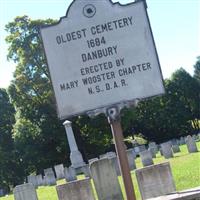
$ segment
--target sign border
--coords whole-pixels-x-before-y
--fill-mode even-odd
[[[60,111],[59,113],[58,105],[52,80],[50,70],[44,45],[41,32],[41,29],[45,29],[46,28],[55,26],[61,23],[62,20],[68,18],[68,14],[71,7],[76,0],[73,0],[70,4],[68,8],[65,16],[60,17],[59,21],[51,25],[43,25],[39,27],[40,38],[41,38],[43,50],[44,50],[45,60],[46,58],[48,72],[49,72],[52,89],[53,89],[54,97],[53,97],[56,103],[56,109],[58,117],[62,120],[70,118],[77,116],[83,115],[85,114],[94,116],[99,114],[101,113],[105,113],[108,108],[115,106],[120,106],[124,107],[130,104],[130,105],[134,103],[133,102],[143,99],[143,100],[159,96],[165,94],[164,80],[163,77],[162,73],[159,59],[152,30],[149,18],[147,11],[147,5],[146,0],[136,0],[135,2],[131,2],[126,4],[122,4],[119,2],[117,2],[113,3],[112,0],[106,0],[108,1],[113,5],[118,5],[122,7],[127,7],[127,6],[135,4],[140,3],[142,2],[145,10],[145,14],[147,18],[147,23],[149,27],[150,33],[152,38],[153,46],[155,51],[155,55],[158,62],[158,70],[159,70],[163,88],[163,93],[161,93],[154,95],[146,97],[132,99],[130,100],[124,100],[116,102],[117,103],[108,104],[104,106],[96,107],[98,108],[83,111],[74,113],[75,114],[65,115],[61,116]]]

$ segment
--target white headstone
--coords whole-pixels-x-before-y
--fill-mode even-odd
[[[66,132],[69,146],[70,148],[70,160],[73,168],[77,168],[81,167],[85,165],[85,161],[84,163],[83,158],[79,150],[78,149],[74,135],[72,128],[71,122],[67,120],[62,124],[66,127],[65,128]]]
[[[93,192],[93,189],[91,184],[90,179],[83,179],[85,180],[80,180],[71,182],[66,184],[60,185],[56,187],[57,192],[59,200],[95,200]]]
[[[73,181],[77,179],[76,174],[76,172],[74,168],[72,167],[68,167],[70,168],[65,167],[64,170],[65,178],[67,182],[69,182]]]
[[[186,139],[186,142],[188,150],[189,153],[198,152],[197,146],[195,141],[189,134]]]
[[[100,160],[93,162],[90,166],[91,175],[93,179],[97,194],[99,200],[123,200],[123,198],[120,186],[118,180],[118,179],[114,166],[110,163],[108,159],[100,159]]]
[[[180,142],[180,146],[181,145],[185,144],[185,140],[184,137],[181,137],[179,141]]]
[[[130,171],[131,170],[132,170],[136,169],[135,158],[135,153],[133,153],[133,149],[130,149],[126,151],[129,164]]]
[[[152,157],[155,158],[156,158],[156,154],[157,152],[156,148],[152,147],[150,147],[149,146],[148,151],[151,152]]]
[[[0,197],[4,196],[4,190],[0,188]]]
[[[64,168],[63,164],[59,164],[59,165],[54,166],[55,171],[57,180],[59,180],[65,178],[64,172]]]
[[[115,170],[118,177],[119,176],[121,175],[120,167],[119,166],[118,157],[116,156],[114,156],[109,158],[108,157],[109,161]]]
[[[108,152],[106,153],[108,158],[111,158],[116,156],[116,153],[114,152]]]
[[[89,166],[89,164],[86,165],[82,167],[81,167],[80,171],[86,176],[84,177],[91,177]]]
[[[180,152],[180,148],[178,144],[173,144],[172,147],[173,153],[177,153]]]
[[[37,184],[38,186],[42,186],[43,184],[43,179],[42,175],[38,175],[36,176]]]
[[[148,145],[148,147],[151,147],[155,149],[157,154],[158,150],[158,145],[154,142],[150,142]]]
[[[140,156],[143,166],[147,166],[155,164],[153,162],[153,161],[151,152],[147,150],[140,152]]]
[[[174,192],[176,191],[175,185],[174,183],[172,174],[171,169],[169,163],[163,163],[159,164],[153,165],[139,169],[136,170],[136,176],[139,187],[140,192],[143,200],[150,198],[155,197],[156,197]]]
[[[98,158],[92,158],[94,159],[89,159],[88,162],[90,164],[93,162],[98,160]]]
[[[171,158],[173,157],[173,153],[171,148],[171,144],[168,142],[164,143],[161,144],[162,153],[163,155],[166,159]]]
[[[134,151],[136,155],[139,155],[140,151],[140,149],[137,145],[135,148],[134,146]]]
[[[49,169],[44,169],[45,179],[47,185],[56,185],[56,179],[53,171],[52,168],[47,168]]]
[[[27,177],[28,183],[30,183],[36,187],[37,189],[38,185],[36,175],[30,175]]]
[[[198,140],[198,138],[195,134],[193,135],[192,136],[192,137],[194,141]]]
[[[33,185],[29,183],[27,184],[19,185],[14,188],[14,199],[17,200],[38,200],[37,194],[35,189]]]
[[[103,154],[99,155],[100,160],[101,159],[104,158],[108,158],[108,155],[106,154]]]

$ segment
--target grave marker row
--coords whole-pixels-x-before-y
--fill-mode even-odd
[[[177,191],[176,190],[169,162],[141,168],[136,170],[136,176],[141,194],[142,199],[146,199],[170,193]],[[92,162],[90,166],[91,175],[93,179],[95,188],[97,193],[98,199],[105,200],[124,200],[122,193],[119,183],[115,168],[107,158],[96,161]],[[93,190],[91,184],[90,178],[87,178],[83,180],[76,180],[56,187],[57,192],[59,200],[95,200]],[[26,184],[18,186],[14,189],[14,194],[15,200],[38,200],[35,188],[32,184]],[[147,152],[151,155],[149,151]]]

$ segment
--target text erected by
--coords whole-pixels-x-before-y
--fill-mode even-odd
[[[162,77],[153,39],[144,3],[141,1],[124,6],[117,4],[113,4],[108,0],[96,1],[98,0],[75,0],[71,6],[66,17],[62,18],[58,24],[51,26],[42,28],[41,31],[43,41],[57,103],[59,117],[62,119],[71,116],[76,115],[99,108],[119,103],[133,100],[137,98],[144,98],[157,95],[164,93]]]

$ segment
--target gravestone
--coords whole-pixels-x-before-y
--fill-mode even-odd
[[[59,200],[95,200],[94,196],[93,191],[90,180],[88,177],[87,179],[75,181],[65,184],[57,186],[56,188]]]
[[[152,156],[150,151],[146,150],[141,152],[140,151],[140,156],[143,166],[147,166],[155,164],[153,162]]]
[[[163,155],[166,159],[171,158],[173,157],[173,153],[171,148],[171,144],[168,142],[164,143],[161,144],[162,153]]]
[[[136,170],[136,176],[139,187],[140,192],[143,200],[154,197],[156,197],[174,192],[176,191],[175,185],[174,183],[172,174],[170,166],[168,162],[166,163],[162,163],[154,165],[153,165],[139,169]]]
[[[129,164],[130,171],[131,170],[137,169],[136,168],[135,159],[135,155],[134,157],[135,153],[133,153],[133,149],[130,149],[126,151]]]
[[[33,185],[29,183],[21,185],[19,185],[15,187],[13,192],[14,194],[14,199],[17,200],[38,200],[37,194],[35,189]]]
[[[92,158],[94,159],[89,159],[88,162],[90,164],[95,161],[98,161],[98,158]]]
[[[146,150],[146,149],[145,145],[139,145],[141,146],[137,146],[133,148],[136,155],[139,155],[140,153],[141,152]]]
[[[189,153],[198,152],[197,146],[195,140],[189,135],[188,135],[185,141],[186,141],[187,147]]]
[[[42,175],[38,175],[36,176],[37,184],[38,186],[42,186],[43,184],[43,179]]]
[[[30,175],[27,177],[28,183],[32,184],[36,189],[38,186],[36,175]]]
[[[184,137],[185,144],[186,144],[187,138],[187,136]]]
[[[181,137],[179,141],[180,143],[180,145],[184,145],[185,144],[185,140],[184,137]]]
[[[177,145],[177,139],[172,139],[171,141],[171,145]]]
[[[180,149],[178,144],[173,144],[172,147],[173,153],[177,153],[180,152]]]
[[[156,158],[156,152],[157,152],[155,148],[151,147],[149,147],[148,150],[151,154],[152,156],[152,158]]]
[[[48,186],[48,181],[46,177],[47,176],[43,176],[42,183],[43,186]]]
[[[0,197],[4,196],[4,190],[0,188]]]
[[[108,159],[100,159],[100,160],[93,162],[90,166],[91,175],[93,179],[97,194],[99,200],[123,200],[123,198],[120,186],[118,180],[118,179],[114,166],[110,163]]]
[[[136,154],[134,150],[134,148],[129,148],[131,149],[126,150],[131,152],[134,159],[136,159]]]
[[[86,176],[84,177],[91,177],[89,166],[87,163],[86,165],[81,167],[80,171]]]
[[[77,180],[76,173],[75,169],[72,167],[68,167],[70,168],[65,167],[64,170],[65,178],[67,182],[71,182],[72,181]]]
[[[150,142],[148,145],[148,149],[151,153],[153,158],[156,158],[156,155],[158,151],[158,145],[154,142]]]
[[[147,150],[146,149],[145,145],[141,145],[139,146],[140,152]]]
[[[108,158],[110,163],[112,164],[117,174],[117,176],[120,176],[121,174],[118,160],[117,156],[112,156],[114,157]]]
[[[158,153],[158,145],[154,142],[150,142],[148,145],[148,150],[152,153],[152,157],[155,158],[157,153]]]
[[[63,164],[59,164],[59,165],[54,166],[55,171],[57,180],[59,180],[65,178],[64,172],[64,168]]]
[[[45,178],[46,184],[52,186],[52,185],[56,185],[56,179],[53,171],[52,168],[47,168],[49,169],[44,169]]]
[[[158,147],[159,151],[161,156],[163,156],[162,147],[161,149],[161,144],[159,144]]]
[[[108,159],[116,156],[116,153],[114,152],[107,152],[106,154]]]
[[[198,140],[198,136],[196,135],[192,135],[192,137],[194,141]]]
[[[139,146],[137,146],[133,148],[136,155],[139,155],[140,151],[140,150]]]
[[[85,165],[85,162],[84,161],[81,153],[78,149],[78,147],[75,139],[73,130],[72,129],[72,125],[70,121],[66,120],[63,124],[65,127],[67,137],[69,146],[70,148],[70,160],[73,168],[77,168],[81,167]]]
[[[99,155],[100,160],[101,159],[104,158],[108,158],[107,154],[101,154],[103,155]]]
[[[155,151],[156,154],[158,151],[158,145],[154,142],[150,142],[148,145],[149,148],[153,148]]]

